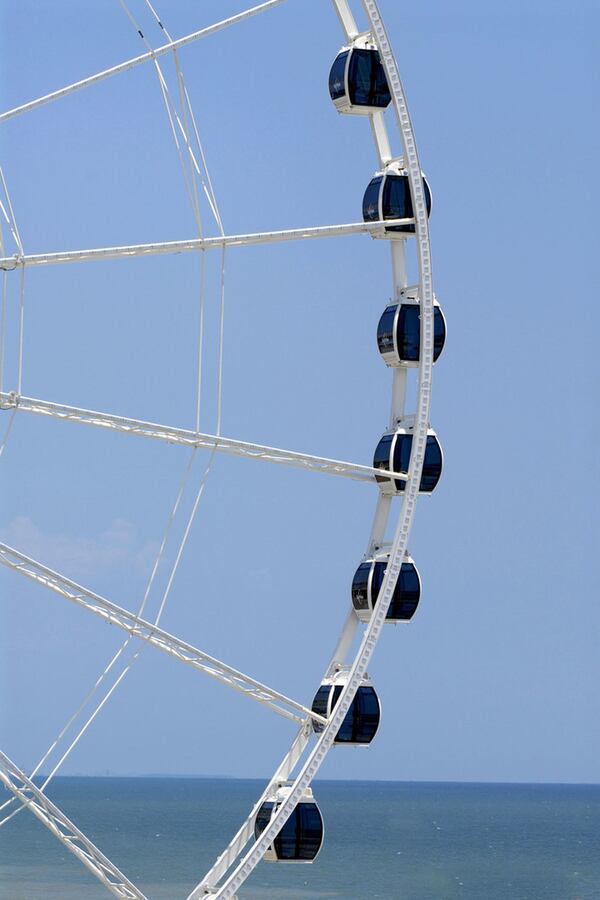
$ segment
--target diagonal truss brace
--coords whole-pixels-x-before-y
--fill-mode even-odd
[[[70,852],[74,854],[99,881],[115,896],[124,900],[146,900],[145,896],[120,871],[33,783],[5,754],[0,751],[0,782],[50,830]]]
[[[231,247],[281,243],[294,241],[333,237],[342,237],[357,234],[370,234],[374,237],[383,237],[389,227],[415,223],[413,218],[405,218],[365,222],[311,227],[233,235],[221,235],[213,237],[99,248],[70,250],[45,253],[18,255],[0,258],[0,270],[12,270],[20,266],[38,266],[134,257],[220,249]]]
[[[36,561],[5,544],[0,543],[0,563],[40,584],[100,617],[109,624],[117,626],[132,636],[141,639],[185,663],[273,710],[283,717],[303,724],[308,717],[324,724],[326,719],[304,706],[172,635],[161,628],[141,618]]]
[[[280,5],[285,0],[267,0],[265,2],[211,25],[141,55],[109,68],[43,96],[0,114],[0,122],[4,121],[70,94],[83,88],[162,56],[247,19]]]
[[[373,482],[376,475],[407,481],[407,473],[397,473],[362,465],[238,440],[114,415],[22,396],[15,393],[0,392],[0,408],[17,410],[87,425],[92,425],[119,432],[152,438],[188,447],[214,450],[228,454],[330,474],[365,482]]]

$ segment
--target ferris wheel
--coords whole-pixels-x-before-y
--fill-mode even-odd
[[[342,49],[333,48],[328,88],[334,109],[343,116],[362,116],[371,127],[378,166],[363,195],[363,222],[234,235],[225,233],[177,52],[180,48],[282,4],[286,0],[270,0],[182,38],[173,39],[150,0],[143,0],[167,41],[154,48],[124,0],[119,1],[148,49],[141,55],[1,114],[0,123],[147,62],[155,67],[198,227],[198,237],[179,241],[27,254],[22,244],[7,184],[2,174],[2,216],[7,235],[0,248],[0,267],[3,271],[3,328],[7,298],[12,289],[20,305],[21,317],[13,385],[0,383],[0,406],[6,416],[0,454],[8,443],[14,418],[29,414],[95,427],[209,452],[209,458],[161,606],[154,621],[144,617],[145,602],[133,613],[5,543],[0,544],[0,563],[76,604],[126,633],[125,646],[135,639],[141,648],[150,645],[263,705],[295,724],[294,737],[268,785],[224,850],[187,898],[233,898],[261,860],[283,863],[312,863],[323,843],[324,823],[311,784],[332,746],[369,746],[379,728],[381,713],[379,698],[367,670],[385,624],[411,621],[422,594],[420,576],[407,548],[419,496],[433,492],[443,471],[443,452],[429,421],[433,366],[444,347],[446,323],[433,291],[428,221],[432,194],[421,168],[399,71],[375,0],[361,0],[369,29],[360,31],[348,0],[331,0],[342,29]],[[376,335],[381,360],[391,371],[392,391],[389,425],[375,447],[372,465],[357,464],[225,437],[221,432],[219,396],[215,434],[201,432],[198,419],[193,430],[63,404],[22,395],[23,315],[26,271],[38,266],[175,253],[216,250],[221,252],[221,295],[224,291],[225,251],[237,246],[340,237],[363,233],[390,245],[394,296],[383,308]],[[348,614],[320,683],[312,686],[312,703],[296,701],[160,627],[160,617],[216,452],[372,483],[375,500],[374,517],[365,552],[352,579]],[[30,776],[0,751],[0,780],[14,797],[0,809],[1,825],[23,809],[30,810],[116,897],[144,899],[144,895],[46,795],[32,779],[84,707],[82,703]],[[75,740],[86,731],[115,688],[98,694],[122,647],[98,678],[87,697],[102,697]],[[175,59],[179,103],[177,107],[161,68],[160,58],[169,55]],[[395,116],[403,155],[393,156],[385,116],[387,109]],[[200,215],[201,200],[211,211],[218,235],[205,237]],[[166,532],[176,514],[188,474],[187,469]],[[409,284],[409,263],[416,266],[418,280]],[[218,367],[221,380],[223,308],[221,304],[221,340]],[[164,539],[153,570],[153,579],[166,543]],[[409,385],[414,386],[414,404],[408,407]],[[393,540],[385,540],[395,516]],[[66,758],[71,744],[50,776]]]

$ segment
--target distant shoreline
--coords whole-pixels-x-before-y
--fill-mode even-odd
[[[600,782],[572,782],[524,781],[426,780],[351,779],[337,778],[316,779],[317,783],[326,784],[364,785],[368,784],[394,785],[471,786],[542,787],[600,787]],[[115,779],[142,780],[146,779],[222,781],[263,783],[268,780],[268,776],[260,777],[250,777],[219,775],[147,773],[141,774],[121,774],[108,772],[92,774],[82,773],[54,776],[55,780],[82,779]],[[41,781],[47,776],[39,773],[34,780]]]

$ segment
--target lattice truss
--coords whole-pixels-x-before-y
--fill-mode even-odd
[[[4,356],[0,361],[0,406],[6,413],[0,456],[5,447],[16,415],[33,414],[189,447],[191,452],[142,603],[135,613],[123,608],[12,547],[0,543],[0,563],[124,631],[125,640],[28,778],[6,755],[0,752],[0,779],[14,797],[0,808],[1,824],[27,808],[118,898],[140,898],[144,896],[46,796],[46,787],[148,644],[296,723],[297,733],[273,778],[224,852],[187,899],[205,896],[233,897],[269,847],[314,777],[331,746],[361,682],[383,626],[403,562],[419,490],[428,431],[433,351],[433,297],[426,201],[412,128],[398,71],[375,0],[362,0],[372,40],[379,52],[386,74],[404,150],[403,163],[409,175],[414,218],[322,226],[240,235],[226,235],[178,55],[179,49],[283,4],[284,0],[270,0],[178,39],[173,39],[150,0],[142,0],[164,42],[154,48],[125,0],[117,0],[146,47],[143,54],[0,114],[1,123],[148,62],[154,67],[197,228],[197,236],[180,241],[32,254],[24,250],[4,174],[2,178],[0,263],[3,274],[1,354],[10,292],[15,289],[19,311],[18,362],[16,381],[4,386]],[[385,238],[388,227],[414,224],[419,275],[418,293],[421,305],[421,348],[416,409],[411,419],[413,438],[408,471],[393,471],[230,438],[221,434],[221,393],[226,250],[240,246],[366,234]],[[161,628],[160,621],[216,452],[373,483],[377,473],[404,484],[396,530],[379,598],[338,701],[329,717],[325,717]],[[64,405],[22,395],[25,271],[34,266],[210,250],[221,252],[221,309],[216,433],[200,432],[199,395],[195,430]],[[156,617],[151,622],[144,617],[148,597],[188,480],[194,455],[199,448],[211,451]],[[255,813],[277,784],[290,779],[295,771],[292,790],[258,840],[253,838]],[[359,622],[351,608],[325,675],[330,675],[344,666]],[[369,114],[380,168],[393,162],[383,112]],[[368,550],[382,545],[391,506],[390,497],[379,493]],[[348,46],[361,37],[347,0],[332,0]],[[396,423],[404,414],[407,370],[395,369],[390,424]],[[406,288],[405,240],[391,241],[396,295]],[[39,787],[32,781],[75,723],[80,729]],[[174,60],[177,89],[172,93],[160,63],[167,54]],[[205,236],[201,205],[207,205],[218,235]],[[135,654],[126,663],[124,654],[133,638],[138,643]],[[83,711],[94,700],[93,712],[81,723]],[[108,674],[119,674],[108,689]],[[321,729],[315,739],[313,724]]]

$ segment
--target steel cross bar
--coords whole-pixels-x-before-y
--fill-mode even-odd
[[[36,254],[16,255],[0,258],[0,269],[8,271],[24,265],[28,266],[47,265],[164,254],[200,251],[230,247],[280,243],[284,242],[370,233],[382,235],[385,229],[393,226],[413,223],[415,219],[406,218],[381,221],[322,226],[234,235],[222,235],[206,238],[196,238],[184,240],[99,248],[64,251]]]
[[[228,27],[281,4],[285,0],[268,0],[259,5],[246,10],[226,19],[220,21],[141,55],[133,58],[43,96],[0,114],[0,122],[4,121],[48,103],[117,74],[131,69],[145,62],[149,61],[187,45],[197,40],[218,32]]]
[[[94,613],[106,622],[117,626],[132,636],[145,641],[170,655],[268,707],[284,717],[303,724],[308,717],[325,724],[325,719],[306,707],[172,635],[161,628],[137,616],[5,544],[0,542],[0,563],[48,588],[72,602]]]
[[[152,438],[183,446],[214,450],[228,454],[330,474],[365,482],[373,482],[376,475],[407,481],[407,473],[397,473],[364,465],[351,463],[229,438],[88,410],[22,396],[12,393],[0,392],[0,408],[11,409],[109,429],[119,432]]]
[[[145,896],[120,871],[34,784],[5,754],[0,751],[0,780],[13,795],[25,806],[56,836],[67,849],[77,857],[114,896],[128,900],[146,900]]]

